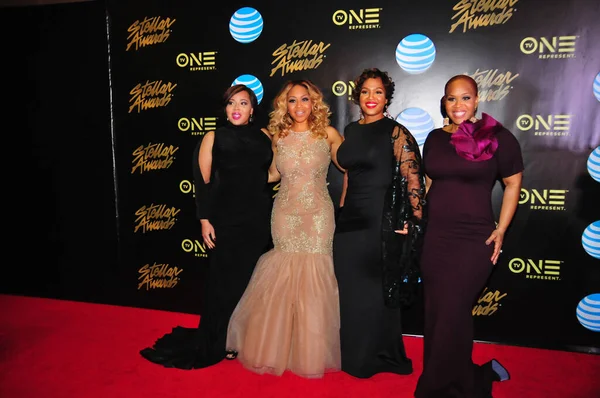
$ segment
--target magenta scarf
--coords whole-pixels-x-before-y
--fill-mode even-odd
[[[467,160],[476,162],[488,160],[493,156],[498,147],[498,143],[495,134],[502,128],[501,124],[486,113],[482,113],[482,118],[474,123],[470,121],[466,120],[461,123],[456,132],[451,135],[451,143],[455,148],[457,154]]]

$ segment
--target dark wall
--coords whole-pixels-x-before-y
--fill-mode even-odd
[[[105,302],[114,300],[117,281],[118,259],[118,242],[111,130],[108,54],[104,2],[90,2],[0,9],[0,22],[4,28],[3,61],[4,93],[5,101],[3,134],[6,160],[4,170],[11,186],[5,186],[3,197],[11,204],[5,206],[5,232],[8,236],[7,253],[12,258],[9,277],[0,277],[0,292]]]
[[[0,0],[0,7],[16,7],[36,5],[44,5],[64,3],[68,3],[88,1],[96,1],[94,0]]]

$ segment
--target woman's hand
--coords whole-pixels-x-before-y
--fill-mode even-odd
[[[504,236],[504,231],[497,229],[495,229],[490,236],[486,241],[486,245],[490,245],[494,241],[494,250],[491,259],[491,261],[495,266],[500,255],[499,254],[503,251],[501,250]]]
[[[215,246],[216,237],[214,228],[208,219],[202,219],[200,221],[202,229],[202,236],[205,244],[206,244],[209,249],[213,249]]]
[[[494,250],[491,259],[492,263],[495,265],[502,250],[501,250],[503,242],[504,234],[508,227],[515,213],[518,204],[522,180],[522,171],[511,176],[503,178],[502,180],[505,185],[501,209],[498,223],[496,228],[486,241],[486,246],[494,242]]]
[[[406,223],[404,223],[404,227],[403,230],[395,230],[394,232],[398,234],[405,235],[409,234],[408,233],[408,224]]]

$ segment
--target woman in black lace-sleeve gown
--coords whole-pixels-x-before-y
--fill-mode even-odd
[[[338,280],[340,301],[342,370],[356,377],[367,378],[382,372],[401,374],[412,374],[412,362],[406,355],[402,336],[401,305],[409,299],[408,286],[414,287],[418,281],[416,242],[420,235],[424,190],[424,175],[419,171],[420,157],[418,145],[408,130],[384,114],[394,93],[394,84],[386,73],[376,69],[367,69],[357,78],[353,98],[360,106],[363,117],[360,121],[350,123],[344,130],[345,139],[338,151],[338,163],[346,170],[333,247],[335,272]]]
[[[209,255],[209,270],[205,283],[204,306],[198,328],[175,327],[171,332],[157,340],[154,345],[140,351],[141,355],[150,361],[164,366],[185,369],[203,368],[219,362],[226,357],[226,338],[229,319],[248,283],[258,258],[270,248],[270,215],[272,200],[268,184],[268,172],[272,162],[271,138],[267,131],[252,125],[253,114],[257,101],[254,92],[244,85],[236,85],[229,88],[224,95],[224,105],[228,121],[227,125],[205,135],[194,151],[193,165],[196,202],[196,215],[201,224],[203,240],[211,251]]]

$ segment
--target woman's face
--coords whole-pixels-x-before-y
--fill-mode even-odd
[[[368,78],[363,84],[360,93],[359,101],[361,110],[365,118],[374,117],[383,117],[385,107],[388,101],[386,98],[386,90],[380,77],[376,78]]]
[[[474,116],[478,103],[478,97],[476,93],[476,89],[471,82],[465,79],[457,79],[448,86],[445,94],[444,103],[445,110],[449,118],[453,124],[458,125],[464,121],[468,120]]]
[[[251,103],[250,96],[247,91],[240,91],[231,97],[228,102],[226,106],[226,114],[229,121],[231,123],[234,125],[245,125],[249,123],[249,119],[253,112],[253,108]]]
[[[311,114],[313,103],[306,88],[301,85],[296,85],[290,89],[287,95],[287,109],[289,114],[296,123],[302,123],[306,122]]]

